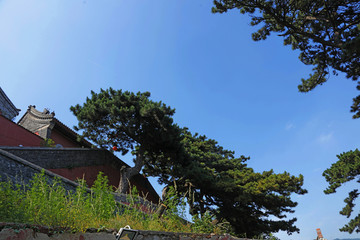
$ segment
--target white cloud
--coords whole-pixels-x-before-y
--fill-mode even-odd
[[[333,132],[326,134],[322,134],[317,138],[318,142],[324,144],[322,143],[327,143],[331,141],[333,138]]]
[[[294,125],[291,123],[287,123],[285,127],[285,130],[289,131],[290,129],[294,128]]]

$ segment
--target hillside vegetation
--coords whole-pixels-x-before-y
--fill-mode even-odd
[[[89,228],[105,229],[118,229],[126,225],[130,225],[133,229],[146,230],[180,232],[209,233],[213,232],[218,234],[227,230],[219,225],[212,225],[209,218],[195,220],[194,225],[182,219],[185,211],[183,201],[172,194],[164,203],[168,206],[167,212],[160,217],[156,212],[145,213],[139,210],[140,206],[137,200],[136,189],[133,189],[133,194],[127,195],[130,205],[126,206],[115,201],[111,186],[109,186],[107,177],[100,172],[89,194],[84,180],[79,180],[79,185],[75,192],[66,191],[60,180],[49,182],[42,171],[42,173],[34,175],[30,185],[26,186],[15,184],[11,181],[5,182],[0,182],[0,221],[7,222],[37,224],[52,227],[60,227],[65,231],[78,232],[82,232]]]

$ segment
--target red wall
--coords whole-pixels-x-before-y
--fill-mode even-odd
[[[21,145],[25,147],[40,147],[43,140],[42,138],[20,126],[1,115],[0,116],[0,146],[17,146]],[[104,165],[100,166],[92,166],[71,168],[51,169],[47,169],[70,180],[75,180],[79,178],[84,178],[89,186],[92,186],[97,177],[97,176],[100,171],[107,175],[109,180],[109,184],[117,188],[119,183],[120,174],[120,170],[108,165]],[[78,145],[57,131],[52,131],[51,139],[57,144],[61,144],[64,148],[71,147],[77,148],[81,146]],[[131,181],[131,184],[135,186],[141,194],[142,191],[145,195],[148,191],[146,187],[136,181]],[[158,203],[158,197],[149,194],[146,198],[156,204]]]
[[[56,144],[60,144],[65,148],[80,148],[81,146],[81,145],[77,143],[72,140],[71,140],[62,134],[56,129],[54,129],[51,131],[51,135],[50,137],[55,143]]]
[[[114,191],[118,187],[120,176],[120,170],[108,165],[103,165],[101,166],[94,166],[80,167],[68,168],[50,169],[46,169],[50,171],[66,178],[73,181],[84,178],[88,186],[91,187],[96,179],[99,172],[103,172],[107,176],[109,180],[109,185],[112,185],[114,187]],[[159,200],[158,196],[153,196],[149,194],[147,189],[141,184],[140,184],[135,181],[130,181],[131,185],[136,187],[139,193],[143,193],[144,197],[146,196],[146,199],[154,203],[154,204],[158,204]]]
[[[88,186],[91,187],[96,179],[98,174],[100,171],[107,175],[109,180],[109,184],[115,186],[113,187],[117,187],[119,183],[119,175],[120,177],[119,171],[114,169],[115,168],[108,166],[105,165],[101,166],[94,166],[80,167],[70,168],[50,169],[46,169],[64,177],[70,180],[75,181],[76,179],[80,179],[84,178],[85,179]]]
[[[34,147],[39,147],[43,139],[15,123],[1,115],[0,116],[0,146],[18,146],[20,145]]]

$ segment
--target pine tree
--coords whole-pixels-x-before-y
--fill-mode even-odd
[[[332,71],[336,76],[339,71],[345,73],[348,78],[356,81],[360,75],[360,4],[358,0],[345,0],[341,1],[337,0],[270,0],[214,0],[213,13],[224,13],[231,9],[239,9],[241,13],[251,15],[251,26],[262,25],[257,32],[253,33],[252,37],[254,41],[265,40],[271,33],[275,33],[284,38],[284,45],[292,45],[292,49],[300,51],[299,59],[305,64],[314,66],[313,72],[306,80],[302,78],[302,83],[299,87],[300,92],[307,92],[324,83],[328,80],[329,75]],[[350,111],[355,113],[353,118],[360,118],[360,95],[354,98]],[[357,89],[360,90],[360,85],[358,81]]]
[[[329,184],[328,188],[324,192],[327,194],[335,193],[337,188],[344,184],[357,178],[360,176],[360,152],[357,148],[356,150],[347,152],[337,155],[339,160],[335,163],[328,169],[324,171],[323,175]],[[340,212],[340,214],[350,218],[354,208],[355,204],[354,202],[359,195],[358,189],[353,189],[355,190],[350,191],[347,198],[344,200],[345,204],[344,208]],[[355,232],[360,232],[360,213],[357,213],[355,217],[351,219],[347,224],[340,229],[340,231],[352,233]]]
[[[241,13],[251,15],[251,26],[262,25],[252,36],[254,41],[265,40],[273,32],[284,38],[284,45],[291,45],[293,50],[300,51],[299,59],[305,64],[314,66],[312,74],[306,79],[301,79],[302,83],[298,87],[300,92],[307,92],[313,90],[316,86],[321,85],[327,81],[331,72],[336,75],[340,72],[345,73],[347,78],[357,82],[360,75],[360,2],[356,0],[329,0],[323,1],[314,0],[215,0],[212,12],[217,13],[224,13],[232,9],[239,9]],[[324,192],[328,194],[335,193],[337,188],[346,182],[350,181],[359,176],[360,156],[358,149],[354,151],[345,152],[337,156],[339,160],[323,173],[329,186]],[[355,200],[359,194],[355,188],[344,201],[346,205],[340,213],[350,218],[353,210]],[[360,214],[358,214],[339,230],[351,233],[355,231],[360,233]],[[360,94],[353,99],[353,104],[350,111],[354,113],[353,119],[360,118]],[[360,91],[360,84],[358,80],[356,88]]]
[[[185,155],[183,163],[186,165],[176,168],[172,174],[172,178],[164,179],[161,181],[170,185],[175,180],[178,192],[187,196],[191,214],[203,216],[209,212],[217,219],[229,222],[232,227],[235,234],[239,236],[246,234],[247,237],[254,237],[264,234],[268,234],[281,230],[286,231],[290,234],[300,230],[294,225],[296,218],[285,220],[286,214],[294,212],[293,208],[298,204],[290,199],[291,193],[304,194],[308,191],[302,188],[303,182],[303,175],[295,177],[286,172],[280,174],[276,174],[271,170],[260,173],[256,172],[245,163],[250,159],[244,156],[236,158],[234,152],[227,150],[222,147],[213,139],[208,139],[205,135],[192,134],[185,128],[183,133],[184,137],[182,141]],[[274,216],[279,220],[274,220]]]
[[[77,118],[79,122],[75,129],[82,130],[82,136],[95,143],[102,148],[113,149],[123,154],[130,152],[134,155],[134,167],[120,169],[121,175],[118,191],[125,193],[128,191],[128,181],[131,177],[140,172],[143,167],[153,168],[160,164],[161,159],[166,160],[177,160],[173,156],[180,148],[180,128],[173,121],[172,116],[176,111],[161,102],[157,102],[150,100],[150,92],[139,93],[133,93],[128,91],[116,90],[110,88],[106,90],[101,89],[99,93],[91,92],[91,97],[86,99],[86,102],[82,105],[71,106],[71,110]]]
[[[225,149],[212,139],[208,139],[205,135],[193,134],[186,128],[182,129],[172,122],[175,111],[161,102],[155,102],[149,99],[150,93],[134,93],[110,88],[99,93],[91,92],[91,98],[87,98],[84,104],[71,107],[71,111],[76,115],[79,121],[76,130],[82,130],[82,136],[104,148],[110,149],[116,146],[116,150],[124,154],[131,151],[134,156],[135,167],[120,169],[122,177],[118,187],[121,192],[126,193],[128,180],[142,169],[145,175],[158,177],[158,182],[170,186],[176,184],[176,191],[179,195],[187,197],[190,208],[191,214],[204,216],[209,213],[218,219],[222,219],[230,223],[236,235],[245,234],[249,237],[285,230],[289,233],[295,232],[299,230],[294,224],[297,219],[283,220],[287,213],[291,213],[297,204],[290,199],[291,193],[305,194],[306,190],[302,189],[303,181],[303,176],[295,177],[287,173],[275,174],[272,170],[261,173],[257,173],[245,163],[250,158],[243,156],[236,158],[234,152]],[[280,220],[270,220],[269,217],[276,217]]]

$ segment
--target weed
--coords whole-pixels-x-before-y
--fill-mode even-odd
[[[112,193],[112,188],[109,184],[106,176],[100,172],[89,193],[86,183],[83,179],[78,180],[79,184],[75,191],[67,191],[64,187],[59,179],[49,180],[43,171],[34,175],[29,185],[24,187],[12,183],[10,180],[6,182],[0,182],[0,221],[9,222],[36,224],[63,228],[73,232],[82,232],[89,228],[104,229],[104,228],[117,229],[129,224],[134,229],[159,231],[208,233],[218,231],[211,223],[211,218],[206,215],[204,219],[195,219],[193,226],[183,219],[185,215],[185,199],[178,196],[174,188],[170,188],[167,197],[164,203],[167,207],[166,212],[160,217],[155,210],[152,212],[144,212],[137,190],[133,188],[128,196],[128,206],[116,202]]]

